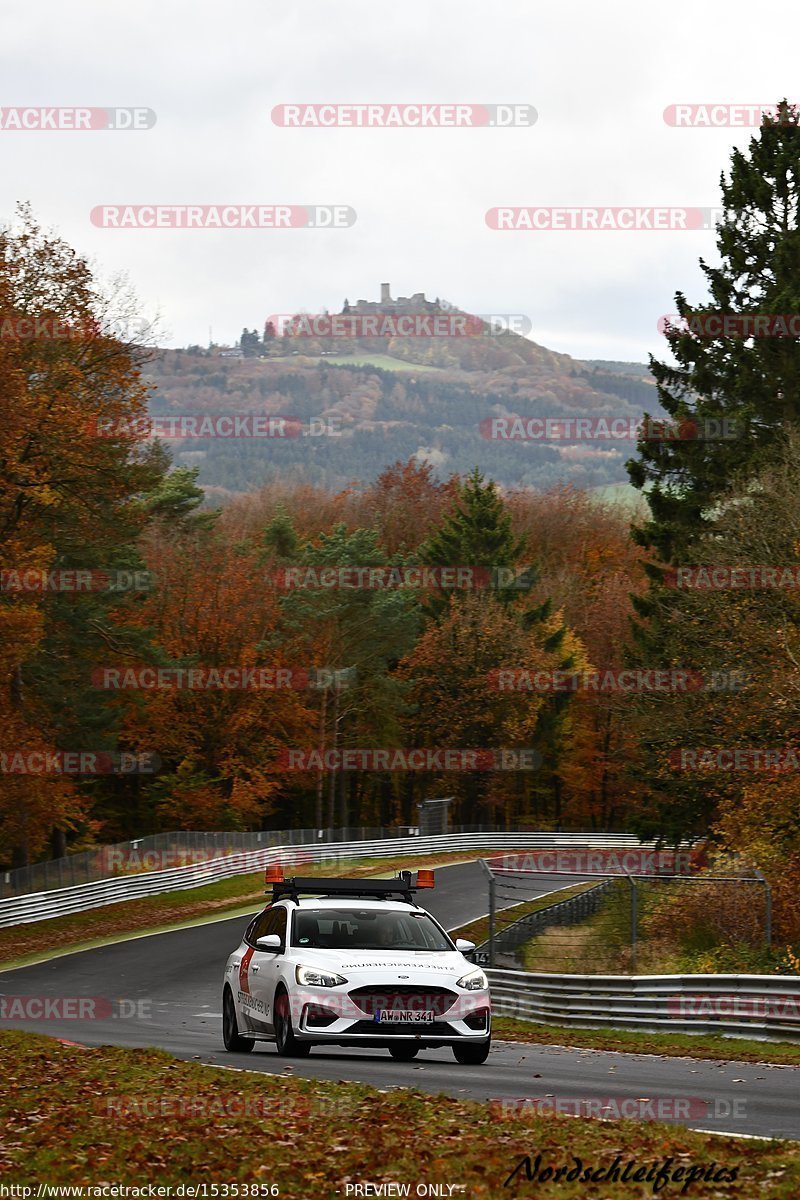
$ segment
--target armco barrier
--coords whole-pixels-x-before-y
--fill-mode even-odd
[[[626,976],[539,974],[500,969],[488,970],[494,1015],[578,1028],[612,1028],[639,1031],[723,1035],[756,1039],[800,1042],[800,976],[726,974]]]
[[[277,846],[225,855],[205,862],[166,870],[109,878],[86,884],[12,897],[0,901],[0,927],[29,923],[162,893],[198,887],[238,875],[260,871],[271,863],[282,862],[289,865],[335,858],[357,859],[393,855],[419,855],[475,849],[508,850],[561,846],[594,848],[607,847],[653,846],[626,834],[480,832],[343,842],[330,842]]]
[[[245,851],[255,851],[277,846],[366,841],[390,841],[412,836],[432,836],[440,834],[487,833],[493,834],[499,831],[495,824],[462,824],[443,829],[430,829],[417,826],[357,826],[342,828],[293,828],[288,830],[234,831],[167,831],[109,845],[98,846],[22,867],[0,871],[0,899],[81,885],[132,871],[169,869]],[[624,846],[631,836],[624,831],[602,830]],[[594,844],[600,845],[600,833],[596,833]]]
[[[243,831],[169,831],[75,852],[63,857],[47,860],[0,872],[0,899],[90,883],[118,874],[144,870],[164,870],[244,851],[253,851],[288,844],[390,839],[418,834],[418,827],[373,827],[359,826],[350,828]],[[456,826],[447,832],[470,832],[484,829],[478,826]]]

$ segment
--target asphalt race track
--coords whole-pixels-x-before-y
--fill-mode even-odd
[[[257,1043],[253,1054],[227,1054],[221,1044],[221,991],[223,967],[248,922],[242,916],[176,931],[142,937],[0,973],[0,996],[103,997],[116,1003],[116,1015],[90,1020],[2,1020],[0,1027],[24,1029],[91,1045],[111,1044],[130,1047],[160,1047],[180,1057],[222,1066],[282,1074],[291,1063],[291,1074],[334,1080],[356,1080],[382,1087],[407,1086],[476,1100],[534,1098],[595,1100],[605,1109],[605,1098],[677,1101],[676,1123],[710,1131],[800,1139],[800,1068],[729,1062],[707,1061],[495,1042],[486,1065],[471,1068],[457,1064],[448,1048],[424,1052],[411,1063],[395,1062],[385,1050],[313,1049],[308,1060],[279,1058],[271,1045]],[[448,929],[483,915],[486,910],[486,879],[476,862],[437,868],[437,890],[425,895],[424,904]],[[553,891],[553,882],[545,877],[536,882],[526,881],[518,900]],[[559,877],[557,888],[574,881]]]

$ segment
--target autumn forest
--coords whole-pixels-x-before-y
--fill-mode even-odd
[[[773,398],[797,367],[798,344],[701,346],[683,330],[669,334],[676,365],[651,364],[661,408],[676,420],[737,416],[753,434],[728,445],[670,440],[643,444],[627,469],[643,500],[637,509],[609,503],[569,483],[508,486],[478,467],[449,473],[412,454],[346,485],[277,475],[221,503],[146,430],[149,385],[164,355],[115,335],[111,311],[125,299],[102,292],[87,263],[25,210],[0,235],[0,307],[32,328],[0,339],[0,862],[6,869],[85,847],[172,829],[231,830],[414,825],[419,802],[448,795],[455,824],[521,828],[629,831],[670,841],[707,836],[780,878],[800,862],[797,767],[798,631],[796,588],[707,586],[710,571],[797,562],[800,545],[798,435]],[[787,930],[797,916],[788,895],[780,901]],[[748,396],[736,390],[747,363]],[[679,294],[681,316],[693,310]]]

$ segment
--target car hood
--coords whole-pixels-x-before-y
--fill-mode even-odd
[[[309,966],[317,966],[335,973],[347,972],[352,980],[354,975],[362,975],[368,979],[380,978],[386,981],[411,982],[457,979],[476,968],[474,964],[468,962],[460,952],[422,952],[369,950],[365,951],[326,950],[298,947],[292,949],[292,958]]]

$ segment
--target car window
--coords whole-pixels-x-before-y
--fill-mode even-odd
[[[266,931],[271,934],[276,934],[281,938],[281,942],[285,945],[286,939],[287,917],[287,910],[283,907],[277,907],[272,910],[272,920],[269,929]]]
[[[254,947],[258,939],[272,933],[279,933],[282,937],[285,935],[286,919],[285,909],[270,907],[260,914],[248,929],[247,941]],[[282,923],[279,919],[280,913],[282,917]]]
[[[450,951],[454,946],[426,913],[395,911],[341,909],[312,909],[296,911],[293,922],[292,945],[301,948],[373,950]]]

